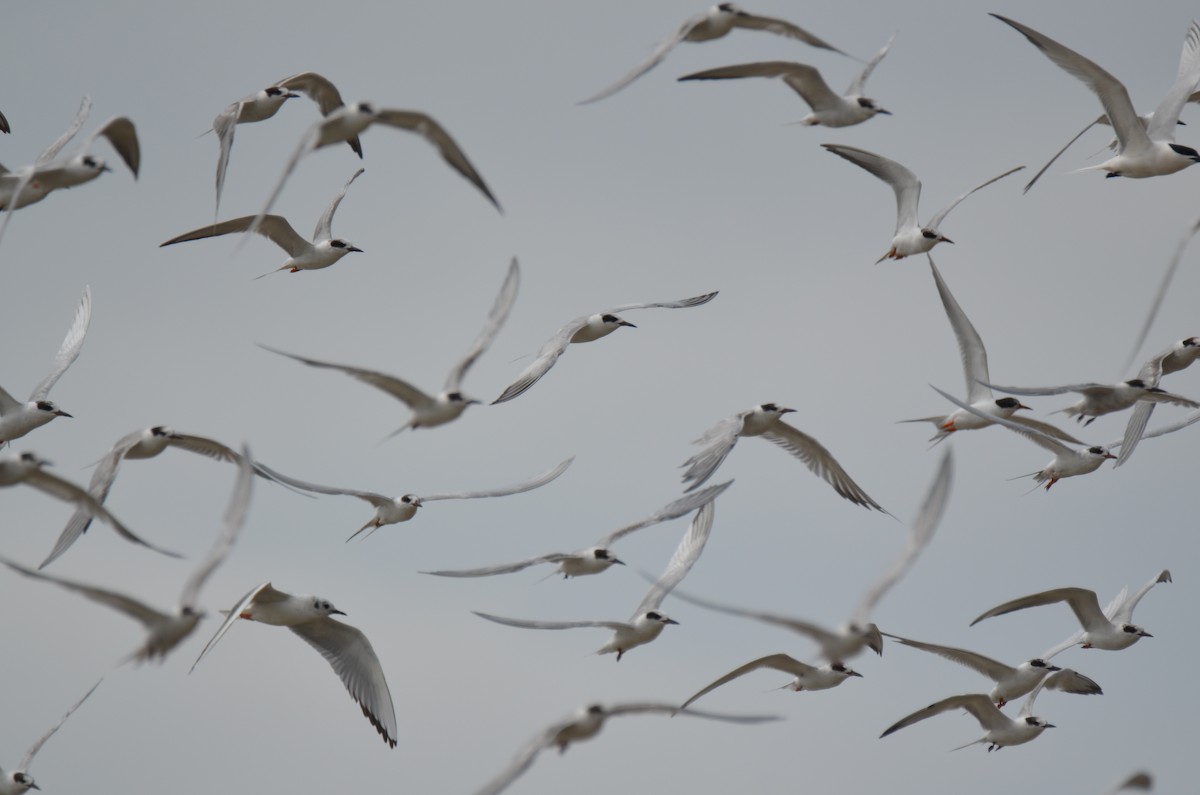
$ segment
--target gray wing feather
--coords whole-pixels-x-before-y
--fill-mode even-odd
[[[884,513],[889,513],[872,499],[848,474],[827,449],[812,437],[782,422],[777,422],[773,428],[761,435],[766,439],[783,448],[803,462],[812,472],[825,481],[842,497],[860,506],[877,510]]]
[[[396,128],[411,131],[421,136],[436,147],[443,160],[469,181],[502,213],[502,208],[480,175],[457,144],[445,129],[429,115],[418,111],[384,109],[379,112],[377,117],[380,122]]]
[[[515,301],[519,285],[520,275],[518,260],[515,256],[511,261],[504,281],[482,329],[467,353],[448,374],[444,387],[446,392],[460,392],[461,382],[467,371],[474,363],[490,346],[499,330],[506,320]]]
[[[313,243],[332,238],[331,226],[334,215],[350,186],[366,169],[359,168],[349,179],[331,202],[318,221],[313,236]]]
[[[87,119],[91,108],[91,98],[85,95],[82,99],[79,109],[71,124],[66,131],[40,154],[35,162],[41,164],[53,160],[66,145],[73,139]]]
[[[311,249],[310,243],[297,233],[286,219],[279,215],[265,215],[260,218],[253,216],[245,216],[205,226],[186,232],[160,244],[160,247],[235,233],[253,232],[269,239],[293,257],[301,255]]]
[[[967,393],[967,402],[974,403],[992,396],[991,390],[984,384],[990,380],[986,348],[981,337],[946,285],[931,257],[927,255],[936,286],[957,342],[965,377]]]
[[[727,489],[734,482],[731,480],[726,482],[691,493],[659,509],[643,519],[613,531],[599,540],[595,546],[607,547],[622,538],[638,530],[679,517],[698,509],[713,500]]]
[[[353,496],[366,501],[376,508],[384,504],[391,503],[392,499],[382,494],[371,492],[325,486],[285,476],[262,463],[256,463],[254,466],[257,471],[271,479],[290,486],[307,491],[331,495],[346,496]]]
[[[699,509],[663,573],[644,597],[634,614],[635,619],[644,613],[658,608],[664,599],[684,578],[698,559],[704,548],[710,535],[715,511],[714,503],[710,500]]]
[[[19,763],[18,770],[24,772],[28,771],[34,757],[49,738],[54,735],[62,725],[88,698],[99,686],[103,679],[96,682],[64,715],[39,738],[35,742],[26,752]]]
[[[200,588],[223,561],[235,543],[243,528],[251,496],[255,472],[249,450],[244,446],[238,462],[238,472],[234,487],[223,520],[223,526],[206,558],[187,580],[182,590],[180,604],[185,607],[195,607]]]
[[[683,710],[700,697],[725,684],[748,673],[765,667],[791,674],[799,677],[810,673],[816,669],[786,654],[778,653],[759,658],[742,665],[706,686],[688,698],[678,709]]]
[[[471,611],[477,616],[493,622],[519,628],[554,630],[577,628],[588,628],[592,627],[605,628],[612,630],[629,629],[630,625],[624,622],[602,621],[583,621],[561,622],[526,620],[502,617],[477,611]]]
[[[370,370],[302,357],[260,344],[265,350],[288,357],[312,367],[337,370],[382,390],[412,407],[432,405],[434,399],[410,384],[398,378]]]
[[[53,386],[79,355],[90,324],[92,307],[92,298],[90,286],[86,286],[71,327],[63,340],[50,372],[39,382],[30,395],[30,401],[44,400]]]
[[[168,616],[136,600],[115,592],[79,583],[29,569],[1,557],[0,562],[17,572],[28,577],[54,583],[68,590],[74,591],[91,600],[121,612],[149,628],[161,622],[171,620]]]
[[[732,450],[743,427],[744,415],[740,413],[723,420],[705,432],[694,444],[704,445],[703,449],[688,459],[682,466],[687,468],[683,476],[683,483],[691,483],[685,491],[696,489],[708,480]]]
[[[685,21],[671,36],[659,44],[646,59],[614,83],[577,104],[589,104],[603,99],[616,93],[630,84],[661,62],[671,50],[689,34],[691,30],[706,19],[706,14],[701,14],[692,17]]]
[[[464,578],[489,576],[516,572],[540,563],[557,563],[572,556],[568,553],[549,553],[516,562],[501,564],[473,569],[425,571],[419,573],[438,576]]]
[[[1024,169],[1026,167],[1022,165],[1011,169],[976,186],[958,196],[931,218],[927,225],[931,229],[938,229],[940,224],[949,213],[960,203],[975,192],[994,183],[1007,176]]]
[[[274,589],[270,582],[266,582],[257,586],[243,596],[239,600],[231,610],[227,611],[225,620],[204,648],[191,667],[189,674],[193,671],[200,661],[217,643],[238,619],[243,611],[255,601],[266,602],[280,601],[287,598],[287,594]]]
[[[549,483],[564,473],[574,460],[573,455],[549,470],[524,481],[495,489],[484,491],[437,494],[421,497],[422,502],[453,499],[471,499],[507,496],[529,491],[540,487]]]

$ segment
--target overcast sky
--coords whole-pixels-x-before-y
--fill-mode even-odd
[[[399,494],[495,488],[578,456],[562,479],[538,491],[505,499],[428,503],[414,520],[345,545],[372,509],[349,496],[310,500],[259,481],[243,538],[200,595],[210,618],[161,665],[112,670],[143,638],[132,620],[61,589],[0,571],[5,682],[0,691],[0,765],[11,771],[29,744],[103,673],[107,681],[39,754],[31,770],[46,793],[474,792],[532,736],[584,703],[682,699],[743,662],[776,651],[815,661],[809,640],[668,599],[662,608],[681,623],[620,661],[593,655],[605,631],[532,632],[481,622],[469,610],[556,620],[627,618],[647,588],[631,567],[576,581],[540,580],[549,569],[475,580],[433,579],[419,570],[472,567],[582,546],[676,498],[691,441],[719,419],[768,400],[797,409],[787,420],[822,441],[867,492],[905,523],[912,519],[940,456],[926,450],[931,427],[895,422],[950,410],[928,383],[962,395],[960,357],[923,257],[871,265],[889,246],[896,209],[886,185],[818,145],[844,142],[900,160],[924,180],[923,222],[958,193],[1020,163],[1030,168],[969,198],[943,222],[937,265],[987,345],[996,382],[1029,385],[1117,380],[1171,251],[1197,215],[1197,170],[1150,180],[1104,180],[1098,172],[1070,175],[1108,142],[1108,130],[1092,130],[1024,197],[1025,178],[1100,110],[1094,96],[986,10],[1011,16],[1082,52],[1124,80],[1139,111],[1150,112],[1173,81],[1191,5],[1108,3],[747,3],[750,11],[786,18],[863,59],[897,33],[867,92],[895,114],[842,130],[789,126],[809,109],[777,81],[675,82],[687,72],[756,60],[811,62],[840,91],[857,72],[855,61],[766,33],[738,31],[715,43],[683,44],[633,86],[595,105],[576,105],[625,73],[703,4],[682,1],[361,3],[211,3],[5,4],[2,164],[27,165],[69,125],[84,94],[94,102],[84,135],[111,116],[130,116],[141,138],[142,174],[136,182],[104,141],[94,147],[114,172],[16,213],[0,248],[0,385],[22,400],[47,370],[87,284],[94,293],[94,320],[81,356],[50,394],[70,414],[18,441],[74,481],[124,433],[158,423],[240,445],[285,474],[332,485]],[[1034,711],[1059,727],[1021,748],[946,752],[984,733],[970,716],[944,715],[879,741],[892,721],[945,696],[991,688],[973,671],[899,645],[849,661],[864,677],[819,694],[770,691],[789,677],[758,672],[704,697],[703,708],[787,717],[759,728],[649,717],[615,719],[596,740],[541,757],[511,792],[537,793],[1099,792],[1140,766],[1154,771],[1164,793],[1190,787],[1198,692],[1188,676],[1199,650],[1194,432],[1146,442],[1129,463],[1027,494],[1047,452],[1000,428],[954,437],[957,470],[949,510],[929,550],[874,614],[883,630],[1020,662],[1064,639],[1077,625],[1061,604],[967,625],[991,605],[1059,585],[1095,588],[1102,602],[1170,567],[1176,579],[1145,597],[1134,618],[1155,635],[1122,653],[1072,650],[1055,659],[1099,681],[1102,698],[1044,693]],[[364,250],[326,270],[251,279],[286,259],[267,239],[219,238],[158,250],[158,243],[212,220],[217,140],[202,134],[222,107],[285,76],[310,69],[331,78],[347,99],[430,112],[455,137],[505,208],[502,216],[416,136],[383,128],[364,133],[365,171],[342,203],[333,231]],[[842,500],[786,452],[747,438],[717,475],[738,481],[718,502],[712,539],[682,591],[837,626],[904,543],[905,526]],[[48,571],[127,592],[166,610],[217,531],[235,474],[231,467],[170,450],[123,467],[107,505],[139,535],[189,556],[177,562],[133,546],[99,524]],[[312,370],[255,345],[391,372],[433,391],[475,337],[513,255],[521,259],[522,283],[510,320],[464,381],[465,393],[490,402],[563,322],[617,304],[721,293],[699,309],[629,313],[637,327],[568,351],[542,383],[509,404],[472,407],[454,424],[379,441],[409,417],[401,402],[336,372]],[[222,609],[265,580],[284,591],[325,596],[370,638],[387,674],[399,721],[399,747],[386,749],[322,658],[284,629],[243,622],[188,676]],[[257,212],[316,110],[298,98],[267,122],[237,128],[221,217]],[[24,487],[0,493],[2,555],[35,566],[49,551],[72,508]],[[304,158],[275,206],[305,236],[360,161],[343,145]],[[1139,360],[1199,330],[1200,253],[1190,252]],[[630,536],[616,550],[633,565],[660,572],[687,524],[682,520]],[[1127,414],[1078,430],[1089,443],[1119,439]],[[1199,396],[1196,367],[1163,385]],[[1042,418],[1072,397],[1029,399]],[[1200,127],[1185,126],[1178,141],[1200,147]],[[1168,407],[1151,424],[1183,416]]]

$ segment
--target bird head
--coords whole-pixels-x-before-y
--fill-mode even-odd
[[[608,550],[605,548],[597,547],[590,550],[591,557],[595,560],[607,562],[610,565],[626,565]]]
[[[1087,452],[1093,455],[1101,457],[1105,459],[1115,459],[1118,457],[1112,454],[1107,448],[1100,446],[1092,446],[1087,449]]]
[[[356,247],[342,239],[332,239],[328,241],[328,246],[333,249],[347,253],[355,252],[362,253],[363,250]]]
[[[677,625],[680,623],[663,614],[656,611],[648,611],[641,617],[645,622],[659,623],[665,626],[671,624]]]
[[[347,615],[342,611],[338,610],[334,605],[327,600],[317,597],[311,597],[311,610],[319,616],[340,615]]]
[[[944,242],[954,244],[954,242],[934,229],[924,228],[921,231],[922,236],[927,239],[937,242]]]
[[[19,791],[25,791],[29,789],[40,790],[40,788],[31,776],[24,772],[14,772],[11,776],[13,782],[19,787],[24,788]]]
[[[1152,635],[1139,626],[1130,624],[1124,624],[1121,628],[1122,632],[1134,635],[1138,637],[1154,637]]]
[[[51,414],[55,416],[59,416],[72,417],[72,416],[59,408],[56,404],[51,401],[44,400],[40,400],[35,403],[36,410]]]
[[[1031,410],[1031,408],[1021,403],[1018,399],[1011,397],[1005,397],[994,400],[998,408],[1011,412],[1022,409]]]
[[[886,115],[893,115],[890,111],[884,109],[878,106],[874,100],[864,97],[857,97],[857,104],[863,108],[872,111],[873,115],[879,114]]]
[[[842,674],[846,677],[862,677],[861,674],[851,669],[843,663],[839,661],[830,664],[830,670],[836,673]]]

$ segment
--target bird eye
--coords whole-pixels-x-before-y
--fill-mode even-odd
[[[839,663],[833,663],[831,667],[833,671],[840,672],[845,672],[846,669],[843,663],[837,662]]]
[[[603,314],[601,317],[602,322],[607,323],[614,323],[619,322],[619,318],[612,314]]]
[[[1102,455],[1106,452],[1102,447],[1096,446],[1091,447],[1088,451],[1096,455]]]
[[[1123,631],[1127,633],[1137,633],[1137,628],[1133,626],[1129,625],[1122,626]]]
[[[330,247],[341,248],[345,248],[346,244],[341,240],[330,240]]]
[[[57,410],[55,406],[52,402],[48,401],[37,401],[36,405],[39,410],[44,411],[52,411]]]

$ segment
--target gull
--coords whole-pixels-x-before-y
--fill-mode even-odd
[[[276,269],[256,278],[261,278],[272,273],[285,270],[295,273],[301,270],[313,270],[332,266],[348,253],[363,251],[347,241],[339,238],[333,238],[331,228],[333,217],[349,187],[364,170],[360,168],[349,179],[327,208],[317,223],[311,244],[298,234],[284,216],[266,215],[253,230],[275,243],[289,255],[289,259]],[[174,244],[233,233],[250,231],[257,216],[243,216],[187,232],[160,244],[160,248]]]
[[[22,795],[31,789],[41,791],[39,787],[28,773],[28,769],[36,755],[47,741],[59,730],[62,725],[88,698],[99,687],[101,680],[94,685],[53,725],[26,751],[16,770],[9,772],[0,768],[0,795]]]
[[[932,422],[937,428],[936,435],[929,440],[935,444],[943,440],[956,431],[980,429],[992,424],[986,416],[997,415],[1027,427],[1036,428],[1063,441],[1078,444],[1083,443],[1051,424],[1013,415],[1019,409],[1030,409],[1014,398],[1006,397],[997,399],[986,385],[990,380],[986,350],[979,334],[953,296],[929,254],[927,254],[935,284],[957,341],[967,389],[967,400],[979,415],[960,409],[949,414],[906,420],[901,422]]]
[[[1200,358],[1200,337],[1192,336],[1179,341],[1150,359],[1141,368],[1138,378],[1155,388],[1162,376],[1185,369]],[[1119,455],[1114,467],[1119,467],[1126,461],[1141,440],[1155,405],[1153,401],[1138,401],[1127,424]]]
[[[698,510],[687,532],[676,549],[664,572],[652,586],[628,621],[583,621],[561,622],[512,619],[474,611],[477,616],[498,623],[519,628],[553,630],[587,627],[598,627],[612,630],[614,634],[606,644],[596,651],[597,655],[615,652],[618,663],[626,651],[655,640],[668,625],[679,623],[658,610],[665,596],[686,576],[702,552],[711,531],[715,504],[710,501]]]
[[[1075,587],[1057,588],[1014,599],[986,611],[971,622],[972,626],[988,618],[1028,608],[1066,601],[1082,627],[1080,631],[1042,656],[1046,660],[1075,645],[1106,650],[1120,650],[1130,647],[1143,637],[1154,637],[1143,628],[1132,623],[1132,613],[1138,603],[1155,584],[1172,581],[1169,570],[1164,569],[1130,597],[1125,588],[1105,610],[1101,610],[1096,593],[1091,590]]]
[[[3,558],[0,562],[24,576],[54,583],[98,603],[106,605],[141,623],[146,631],[146,640],[125,661],[142,662],[155,659],[161,662],[171,650],[190,635],[203,615],[197,604],[200,589],[229,553],[243,526],[250,498],[253,475],[249,451],[243,448],[239,464],[239,472],[224,518],[223,526],[206,558],[186,581],[181,593],[179,605],[173,613],[164,613],[138,600],[110,590],[83,584],[30,569]]]
[[[408,405],[413,413],[409,422],[388,436],[394,436],[409,428],[413,429],[439,426],[458,418],[468,406],[481,401],[465,397],[461,391],[461,382],[466,372],[488,348],[509,314],[516,296],[519,283],[519,266],[515,256],[511,262],[505,279],[481,331],[464,357],[456,363],[447,376],[442,393],[435,396],[429,395],[399,378],[371,370],[305,358],[265,346],[266,350],[291,358],[313,367],[339,370],[359,380],[376,387]]]
[[[889,258],[901,259],[910,255],[928,252],[939,242],[955,243],[940,233],[939,226],[950,211],[971,194],[1023,168],[1018,166],[990,179],[960,195],[936,214],[922,227],[917,216],[921,185],[915,174],[901,164],[882,156],[854,147],[835,144],[822,144],[823,148],[857,165],[890,185],[896,195],[897,209],[897,222],[890,248],[875,264]]]
[[[693,492],[659,509],[634,523],[626,525],[604,536],[590,547],[570,553],[552,552],[515,562],[465,570],[445,570],[421,572],[426,574],[448,577],[481,577],[515,572],[542,563],[555,563],[557,567],[554,573],[560,573],[566,578],[603,573],[614,565],[625,565],[608,548],[618,540],[638,530],[691,513],[714,499],[734,482],[728,482]]]
[[[619,317],[617,313],[650,308],[687,308],[701,305],[711,301],[718,293],[714,291],[706,294],[680,300],[667,302],[635,303],[623,304],[601,312],[576,318],[559,329],[539,350],[536,358],[498,398],[493,401],[493,405],[511,400],[527,391],[552,368],[569,344],[591,342],[602,338],[622,327],[637,328],[632,324]]]
[[[115,480],[122,461],[132,459],[146,459],[155,457],[169,447],[185,450],[217,460],[236,464],[240,462],[240,455],[232,449],[221,443],[205,437],[179,433],[169,426],[162,425],[131,432],[117,441],[106,455],[98,461],[88,486],[88,493],[99,505],[105,502]],[[86,532],[92,520],[92,513],[81,507],[70,519],[57,540],[51,552],[38,568],[43,569],[60,556]]]
[[[60,416],[72,417],[47,398],[50,390],[79,355],[90,323],[92,303],[90,287],[86,287],[74,319],[57,353],[51,370],[35,387],[26,403],[20,403],[0,386],[0,445],[20,437]]]
[[[486,491],[443,493],[420,496],[409,493],[394,498],[378,493],[325,486],[300,480],[283,475],[260,463],[255,466],[259,472],[276,481],[302,490],[325,494],[352,496],[368,502],[376,509],[375,516],[352,534],[347,542],[369,528],[368,536],[383,525],[408,521],[414,517],[418,509],[426,502],[456,499],[475,499],[508,496],[536,489],[559,477],[574,460],[573,455],[550,470],[518,483]]]
[[[392,699],[380,662],[365,634],[356,628],[332,619],[332,615],[346,615],[322,597],[304,595],[296,596],[275,589],[269,581],[248,592],[228,614],[226,619],[192,666],[192,670],[239,618],[277,626],[285,626],[319,652],[336,672],[353,699],[386,743],[394,749],[397,744],[397,724]]]
[[[1006,703],[1030,692],[1044,680],[1048,688],[1074,694],[1091,695],[1102,695],[1102,689],[1095,681],[1071,669],[1065,669],[1052,665],[1040,657],[1032,658],[1014,667],[978,653],[959,648],[944,646],[912,640],[888,633],[884,634],[904,645],[932,653],[972,669],[996,682],[988,697],[1001,709]]]
[[[1037,738],[1045,729],[1056,727],[1043,719],[1032,715],[1033,703],[1045,684],[1044,680],[1028,696],[1016,718],[1009,718],[996,707],[989,696],[984,694],[969,694],[952,696],[930,705],[903,718],[888,728],[880,735],[881,739],[901,729],[938,714],[960,708],[970,713],[987,731],[983,738],[951,750],[959,750],[975,744],[988,743],[988,752],[1004,747],[1022,744]]]
[[[948,449],[938,467],[933,480],[913,522],[904,548],[864,595],[849,621],[832,631],[807,620],[774,613],[744,609],[703,600],[681,592],[675,595],[684,601],[721,612],[751,619],[797,632],[819,644],[821,656],[831,662],[840,662],[856,655],[867,647],[882,656],[883,637],[878,627],[870,621],[870,616],[881,598],[909,571],[922,551],[929,542],[941,519],[948,501],[953,479],[953,456]]]
[[[731,79],[751,77],[779,78],[808,104],[813,111],[798,123],[808,126],[844,127],[859,124],[879,114],[892,115],[877,104],[875,100],[863,96],[866,81],[888,51],[895,35],[869,60],[840,97],[832,90],[815,67],[803,63],[776,61],[741,64],[697,72],[678,78],[678,81]]]
[[[706,686],[688,698],[679,708],[684,709],[693,702],[714,689],[745,674],[763,668],[769,668],[793,675],[796,679],[779,689],[790,689],[795,692],[831,689],[839,685],[850,677],[863,676],[840,662],[827,663],[820,666],[813,666],[802,662],[784,653],[778,653],[765,656],[749,662],[737,668]]]
[[[304,72],[283,79],[259,91],[229,105],[214,119],[212,129],[218,136],[220,148],[216,174],[216,212],[219,212],[219,205],[232,146],[236,125],[262,121],[273,117],[287,100],[304,94],[317,103],[321,113],[325,116],[344,105],[339,92],[332,82],[316,72]],[[359,157],[363,156],[361,144],[356,135],[346,141]]]
[[[989,387],[1007,393],[1025,396],[1055,395],[1075,392],[1083,396],[1079,401],[1052,413],[1066,413],[1085,425],[1090,425],[1096,417],[1130,408],[1139,401],[1170,404],[1191,408],[1200,408],[1200,403],[1185,397],[1168,392],[1140,378],[1136,378],[1113,384],[1085,383],[1048,387],[1005,387],[987,383]]]
[[[41,153],[32,165],[11,172],[0,165],[0,208],[8,211],[0,227],[0,239],[6,229],[13,211],[40,201],[54,190],[74,187],[96,179],[101,173],[111,170],[103,160],[91,154],[91,146],[98,137],[106,138],[137,179],[140,161],[140,148],[133,122],[125,117],[115,117],[107,121],[89,135],[70,157],[63,160],[56,159],[61,151],[78,133],[90,112],[91,100],[86,95],[76,116],[68,130]]]
[[[993,13],[989,14],[1016,29],[1053,62],[1065,71],[1085,83],[1098,97],[1119,141],[1117,155],[1098,165],[1079,170],[1104,170],[1107,177],[1142,178],[1172,174],[1200,161],[1200,151],[1174,143],[1175,130],[1182,108],[1200,83],[1200,23],[1191,21],[1186,35],[1178,73],[1174,84],[1155,110],[1148,126],[1144,126],[1133,107],[1126,87],[1112,75],[1090,60],[1041,33],[1011,19]]]
[[[569,717],[546,728],[520,750],[508,766],[474,795],[495,795],[502,791],[526,770],[541,751],[556,746],[561,754],[573,743],[591,738],[598,734],[608,717],[636,714],[659,714],[671,716],[678,714],[737,723],[753,724],[778,720],[777,716],[735,716],[692,710],[678,710],[672,704],[637,702],[606,706],[595,704],[579,708]]]
[[[784,449],[802,461],[811,471],[830,485],[842,497],[857,505],[888,513],[856,484],[829,451],[814,438],[783,422],[781,417],[796,410],[780,407],[774,403],[765,403],[727,418],[708,430],[692,443],[704,446],[702,450],[684,462],[683,482],[688,484],[687,492],[697,488],[709,479],[729,454],[740,437],[760,436]]]
[[[88,516],[97,517],[109,525],[120,535],[130,541],[171,557],[180,557],[177,553],[171,552],[148,543],[131,532],[119,521],[94,497],[82,488],[43,469],[49,463],[32,452],[27,451],[16,455],[0,457],[0,487],[16,485],[23,483],[61,500],[75,503],[80,511]]]
[[[701,42],[714,40],[723,37],[736,28],[764,31],[799,40],[812,46],[845,55],[847,54],[801,28],[785,20],[751,14],[732,3],[721,3],[702,13],[689,18],[668,38],[659,44],[648,58],[616,82],[578,104],[587,104],[598,101],[616,93],[627,86],[661,62],[674,47],[681,42]]]

